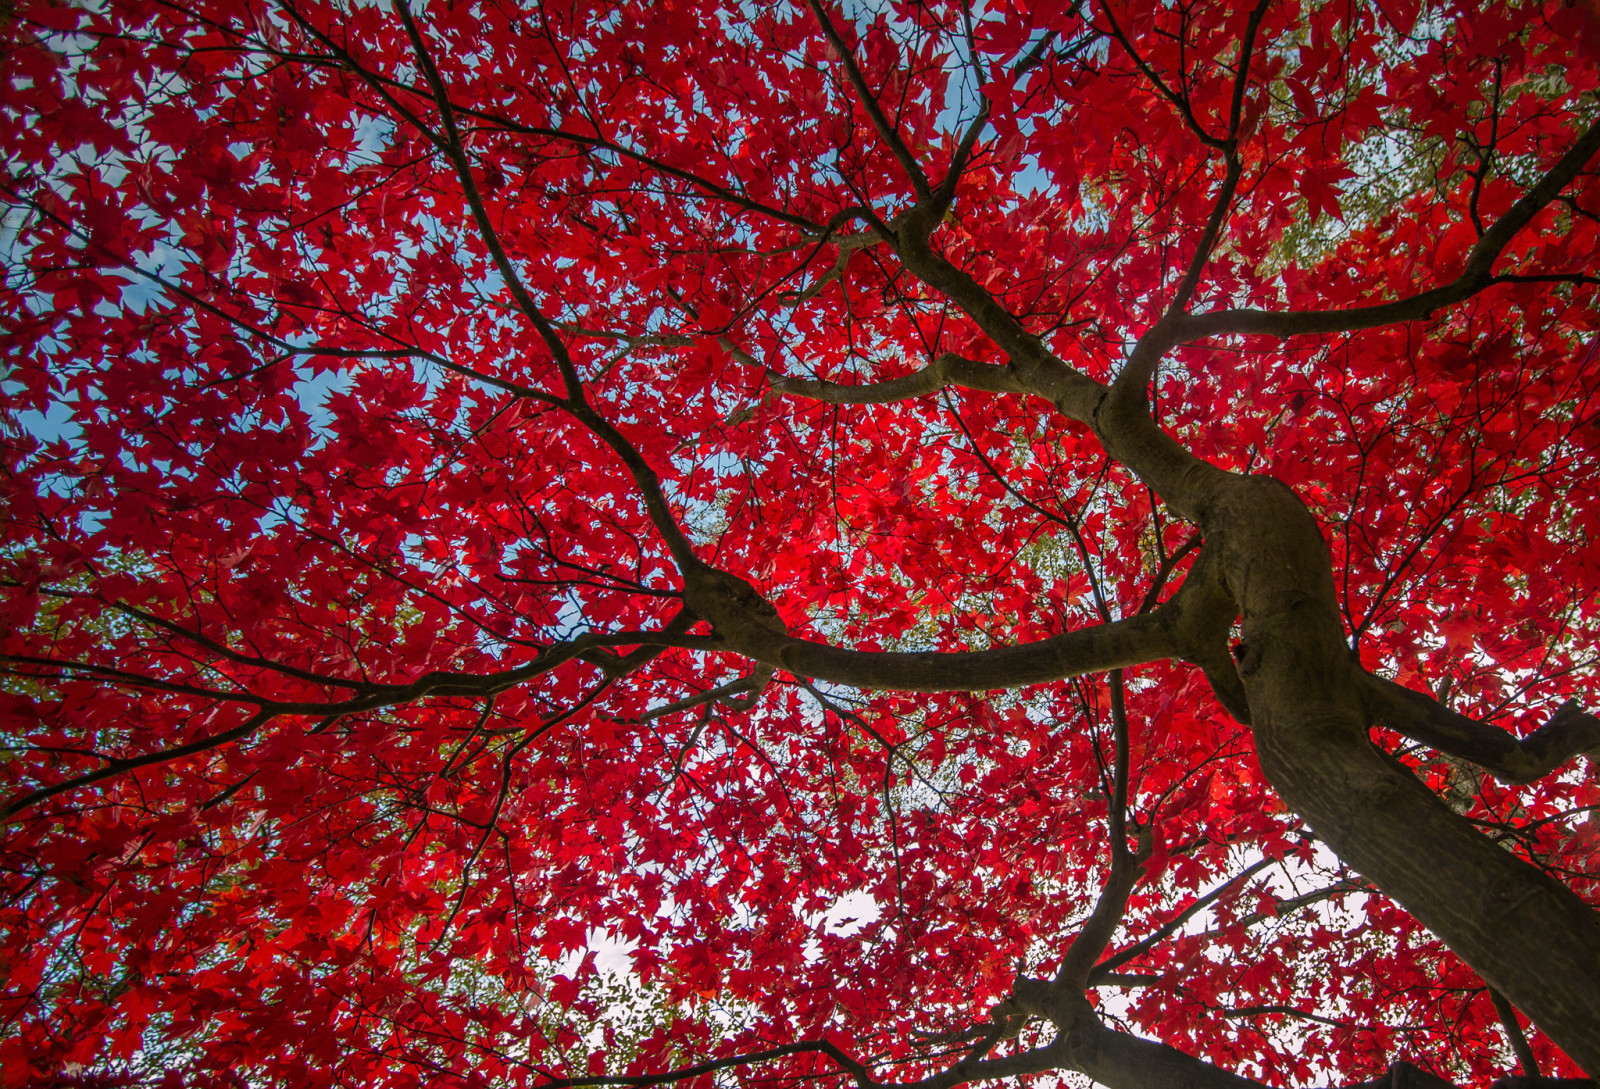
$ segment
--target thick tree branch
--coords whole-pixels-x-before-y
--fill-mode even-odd
[[[1085,999],[1079,996],[1070,999],[1055,1017],[1061,1033],[1055,1045],[1064,1051],[1065,1065],[1112,1089],[1265,1089],[1265,1085],[1213,1065],[1171,1046],[1111,1029],[1103,1024]]]
[[[867,689],[915,691],[979,691],[1036,684],[1158,660],[1187,657],[1214,624],[1217,599],[1210,593],[1208,568],[1197,567],[1175,595],[1152,612],[1065,633],[1032,643],[979,651],[949,652],[873,652],[849,650],[789,635],[775,610],[746,580],[700,563],[685,572],[685,605],[711,624],[719,646],[794,673]]]
[[[1429,695],[1367,673],[1361,680],[1363,698],[1374,720],[1437,751],[1472,762],[1506,783],[1529,783],[1551,773],[1576,756],[1600,750],[1600,717],[1582,710],[1574,700],[1563,704],[1542,727],[1522,739],[1500,728],[1451,710]]]
[[[1080,675],[1177,656],[1178,644],[1163,616],[1150,615],[1082,629],[1034,643],[969,652],[871,652],[850,650],[790,637],[727,641],[727,647],[798,674],[867,689],[913,691],[982,691],[1041,684]]]

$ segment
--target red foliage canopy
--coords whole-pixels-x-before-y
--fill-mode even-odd
[[[1600,926],[1600,790],[1578,754],[1600,745],[1600,632],[1600,277],[1599,8],[1534,0],[1167,0],[799,3],[407,0],[9,0],[0,11],[4,227],[3,611],[0,1067],[6,1084],[549,1086],[786,1079],[929,1085],[1077,1070],[1117,1089],[1356,1081],[1404,1058],[1454,1081],[1599,1070]]]

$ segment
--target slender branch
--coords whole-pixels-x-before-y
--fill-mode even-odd
[[[613,1086],[622,1087],[670,1084],[724,1070],[757,1065],[796,1055],[811,1053],[826,1056],[861,1089],[948,1089],[971,1082],[1023,1076],[1058,1069],[1063,1065],[1064,1049],[1059,1041],[1050,1045],[997,1058],[978,1061],[966,1059],[949,1068],[919,1080],[900,1082],[887,1082],[876,1079],[866,1065],[830,1041],[812,1040],[722,1058],[652,1074],[554,1078],[537,1084],[535,1089],[582,1089]]]
[[[551,353],[566,382],[568,397],[575,401],[583,399],[582,385],[565,343],[538,306],[512,263],[498,236],[471,171],[470,162],[458,131],[453,108],[444,84],[410,9],[408,0],[403,0],[395,6],[433,96],[444,130],[444,137],[434,137],[437,146],[454,168],[478,230],[492,261],[517,305]],[[411,119],[414,126],[426,135],[431,131],[418,120]]]
[[[723,184],[684,168],[663,161],[644,151],[599,135],[522,123],[503,115],[452,103],[457,116],[485,122],[509,133],[571,143],[583,147],[616,155],[660,174],[685,182],[704,193],[706,197],[722,201],[747,211],[759,214],[808,232],[815,232],[824,229],[813,220],[761,202]],[[479,126],[477,131],[485,131],[485,126]]]
[[[728,1069],[757,1065],[796,1055],[812,1053],[824,1055],[834,1060],[863,1089],[876,1089],[882,1084],[873,1079],[862,1064],[827,1040],[815,1040],[783,1045],[765,1050],[745,1053],[652,1074],[634,1075],[591,1076],[576,1078],[554,1078],[537,1084],[536,1089],[580,1089],[605,1086],[646,1086],[673,1083]]]
[[[1131,58],[1136,66],[1162,97],[1172,104],[1190,131],[1202,144],[1215,150],[1223,150],[1227,142],[1208,133],[1197,119],[1188,100],[1171,88],[1145,60],[1122,30],[1112,13],[1110,4],[1102,0],[1102,9],[1111,28],[1111,35]]]
[[[1226,159],[1225,175],[1198,245],[1184,276],[1167,309],[1167,314],[1176,315],[1185,311],[1199,284],[1202,273],[1220,237],[1242,174],[1242,162],[1238,155],[1238,134],[1242,116],[1242,109],[1256,37],[1271,0],[1259,0],[1249,17],[1240,46],[1240,55],[1235,76],[1228,123],[1228,134],[1219,147]]]
[[[826,37],[838,55],[846,71],[848,78],[879,136],[883,140],[906,174],[919,200],[926,201],[932,196],[932,188],[924,172],[894,126],[884,113],[875,93],[868,84],[848,45],[838,31],[820,0],[808,0],[809,5]]]
[[[967,127],[953,155],[945,176],[931,198],[932,203],[941,216],[953,203],[957,187],[976,148],[980,137],[992,110],[992,101],[984,96],[977,114]]]
[[[196,630],[189,629],[175,622],[122,602],[107,602],[108,607],[116,611],[203,647],[219,657],[237,664],[261,668],[310,683],[338,688],[358,690],[368,687],[368,682],[332,676],[294,667],[257,655],[244,654]],[[48,592],[54,596],[98,600],[94,595],[53,590]]]
[[[314,715],[328,720],[432,697],[491,697],[547,673],[560,665],[607,646],[636,645],[637,649],[620,662],[630,662],[642,653],[657,653],[653,648],[672,645],[698,645],[704,642],[691,637],[632,632],[599,636],[586,634],[550,647],[526,665],[483,675],[433,670],[404,685],[366,684],[358,696],[342,701],[278,701],[243,693],[228,693],[163,682],[126,671],[89,664],[9,655],[0,660],[88,673],[109,683],[193,695],[256,706],[256,712],[240,726],[190,742],[124,758],[100,757],[106,766],[16,796],[0,810],[0,821],[5,821],[49,798],[142,767],[168,762],[245,738],[277,717]],[[626,670],[603,669],[609,679]]]
[[[1042,63],[1054,44],[1059,32],[1053,28],[1045,32],[1031,49],[1017,60],[1013,67],[1013,74],[1019,77],[1031,71]]]
[[[1125,917],[1129,897],[1143,870],[1141,864],[1149,849],[1150,841],[1147,834],[1136,853],[1127,844],[1126,813],[1131,758],[1123,670],[1115,669],[1109,675],[1114,745],[1113,784],[1108,803],[1108,837],[1110,841],[1111,865],[1106,882],[1089,917],[1072,941],[1055,978],[1055,985],[1081,993],[1088,987],[1091,973]]]
[[[1176,316],[1184,312],[1198,287],[1204,270],[1221,235],[1242,175],[1242,162],[1231,147],[1227,151],[1225,174],[1193,257],[1166,311],[1168,316]],[[1119,383],[1130,377],[1125,373],[1118,378]],[[1148,383],[1150,375],[1143,375],[1143,381]]]
[[[772,679],[772,672],[770,668],[758,670],[724,684],[653,709],[640,716],[640,721],[648,722],[710,703],[720,701],[737,710],[749,710]]]
[[[1470,252],[1462,272],[1449,283],[1392,302],[1330,310],[1270,311],[1248,308],[1227,309],[1186,316],[1174,321],[1173,333],[1176,344],[1224,335],[1263,335],[1285,339],[1294,336],[1354,331],[1427,318],[1440,309],[1465,301],[1497,281],[1492,266],[1509,243],[1541,210],[1554,201],[1600,150],[1600,121],[1593,123],[1551,169],[1500,218],[1486,230]]]
[[[687,169],[663,161],[649,153],[595,133],[576,132],[562,128],[527,124],[499,113],[452,102],[454,116],[478,122],[477,132],[491,126],[506,132],[573,144],[579,147],[606,152],[634,162],[655,172],[688,183],[708,196],[811,232],[819,227],[810,219],[758,201],[735,189]],[[353,72],[376,91],[392,108],[398,104],[392,93],[396,92],[431,101],[431,92],[368,69],[333,40],[305,20],[290,4],[282,5],[310,35],[329,51],[325,54],[296,53],[274,48],[263,41],[245,42],[236,48],[242,54],[256,53],[294,64]],[[212,24],[222,33],[238,37],[238,31],[221,24]]]
[[[390,348],[342,348],[315,344],[303,345],[284,339],[258,324],[225,309],[165,277],[142,267],[130,257],[111,250],[90,235],[10,186],[5,186],[3,191],[85,243],[102,260],[133,273],[212,316],[290,356],[348,359],[422,359],[450,372],[522,398],[553,406],[562,406],[563,402],[545,391],[484,373],[431,351],[413,346],[398,346]]]
[[[623,462],[640,491],[648,515],[680,569],[697,562],[692,546],[672,513],[658,476],[639,452],[611,423],[600,416],[587,401],[581,379],[568,348],[551,321],[542,312],[515,268],[493,224],[457,130],[453,108],[443,81],[405,0],[396,5],[443,120],[446,136],[440,150],[454,167],[481,238],[514,301],[549,350],[564,380],[568,400],[563,406],[595,433]]]
[[[235,692],[164,680],[129,670],[85,662],[19,654],[0,654],[0,673],[39,679],[55,679],[71,673],[88,674],[110,685],[141,690],[156,691],[228,702],[261,706],[271,701],[245,692]],[[21,670],[17,666],[30,667]]]
[[[1493,63],[1495,73],[1490,111],[1490,132],[1487,146],[1479,145],[1474,137],[1465,137],[1472,145],[1478,156],[1478,162],[1472,174],[1473,183],[1468,203],[1469,216],[1480,237],[1484,231],[1479,206],[1483,185],[1492,164],[1499,137],[1504,73],[1504,58],[1495,56]]]
[[[1542,1077],[1537,1059],[1521,1026],[1515,1008],[1496,988],[1488,987],[1487,994],[1501,1022],[1510,1045],[1517,1058],[1521,1075],[1528,1077]]]
[[[1582,285],[1600,285],[1600,276],[1589,274],[1573,272],[1569,273],[1525,274],[1500,274],[1493,277],[1493,284],[1531,284],[1548,283]]]
[[[0,810],[0,822],[7,822],[26,810],[55,796],[114,777],[139,768],[168,762],[225,745],[248,737],[277,716],[275,710],[261,709],[236,727],[183,744],[128,758],[112,760],[102,767],[16,796]]]
[[[1243,882],[1274,863],[1275,859],[1263,858],[1209,892],[1199,897],[1176,915],[1143,939],[1121,950],[1093,966],[1087,977],[1087,985],[1092,986],[1107,980],[1116,969],[1140,957],[1183,926],[1192,918]]]
[[[1301,1010],[1295,1007],[1286,1005],[1254,1005],[1241,1007],[1231,1007],[1218,1010],[1224,1018],[1234,1019],[1273,1015],[1283,1015],[1335,1027],[1349,1027],[1348,1022]]]

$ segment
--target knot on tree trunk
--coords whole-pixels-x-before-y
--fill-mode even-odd
[[[1051,981],[1018,976],[1014,982],[1012,994],[992,1008],[990,1016],[996,1027],[996,1036],[1000,1039],[1015,1039],[1030,1019],[1052,1019],[1052,1005],[1057,992]]]
[[[712,626],[713,630],[738,647],[763,642],[762,635],[788,635],[777,609],[747,581],[731,573],[698,562],[684,570],[684,602],[689,609]]]

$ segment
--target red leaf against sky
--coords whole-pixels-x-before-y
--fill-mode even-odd
[[[1082,1076],[1118,1088],[1358,1083],[1403,1060],[1394,1080],[1600,1073],[1599,791],[1584,756],[1599,747],[1600,439],[1596,9],[1591,0],[1008,3],[482,3],[15,0],[0,15],[4,218],[0,686],[0,1064],[4,1085],[630,1085],[802,1079],[876,1087]]]

